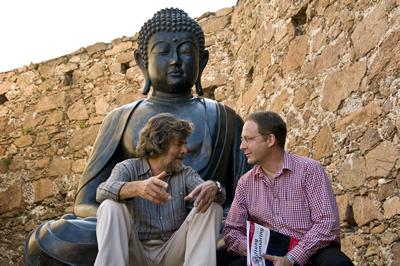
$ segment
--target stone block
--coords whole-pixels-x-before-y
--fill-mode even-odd
[[[39,146],[43,145],[48,144],[50,143],[49,138],[47,132],[41,132],[37,134],[35,141],[33,146]]]
[[[70,140],[69,145],[69,150],[72,151],[78,151],[86,147],[87,146],[92,146],[97,136],[100,125],[95,125],[89,128],[80,129],[76,130]]]
[[[398,243],[394,244],[391,248],[391,250],[393,254],[393,260],[392,265],[400,265],[400,243]]]
[[[377,45],[385,33],[388,27],[387,22],[387,18],[383,4],[378,4],[373,11],[369,14],[357,25],[352,34],[351,38],[354,44],[355,54],[356,58],[362,57],[373,48]]]
[[[96,110],[96,114],[101,115],[107,113],[109,106],[108,101],[103,97],[105,96],[101,95],[97,97],[96,98],[95,106]]]
[[[86,50],[89,55],[91,55],[97,52],[107,50],[107,48],[106,44],[102,42],[99,42],[93,45],[89,45],[91,46],[86,47]]]
[[[0,134],[8,134],[14,131],[15,129],[15,122],[12,120],[6,117],[0,117]]]
[[[375,148],[368,153],[365,157],[366,164],[367,170],[367,177],[385,177],[390,174],[392,169],[395,165],[396,161],[399,157],[399,154],[395,145],[389,142],[383,142]]]
[[[20,88],[20,89],[24,88],[32,82],[31,77],[31,73],[29,72],[27,73],[26,73],[19,75],[17,79],[17,83]],[[1,88],[0,90],[1,92]]]
[[[104,72],[103,71],[103,67],[101,63],[97,63],[89,69],[87,76],[87,78],[91,80],[101,76],[103,76]]]
[[[55,111],[48,116],[44,124],[46,126],[57,124],[63,121],[64,117],[64,113],[63,112]]]
[[[43,63],[42,62],[39,66],[38,71],[42,77],[46,78],[51,76],[55,73],[54,72],[57,62],[56,60],[52,60],[54,61],[50,61]]]
[[[262,78],[258,78],[260,79],[255,80],[253,84],[243,95],[243,102],[245,110],[248,111],[254,103],[262,89],[264,85],[264,82]]]
[[[390,34],[388,38],[383,42],[379,48],[379,51],[377,55],[374,59],[367,76],[367,82],[373,89],[380,88],[379,84],[381,80],[387,77],[393,76],[393,78],[399,78],[400,76],[398,69],[400,69],[400,31],[395,31]]]
[[[225,7],[227,8],[223,8],[215,12],[215,15],[218,17],[225,16],[229,15],[232,11],[233,9],[230,7]]]
[[[137,67],[132,67],[128,69],[127,68],[126,74],[126,78],[130,80],[132,80],[136,78],[142,77],[142,73],[139,67],[135,66]]]
[[[13,211],[21,211],[22,209],[23,202],[22,185],[20,184],[16,184],[18,185],[11,186],[6,190],[5,191],[0,193],[0,213],[4,214],[5,213]]]
[[[362,154],[363,154],[372,147],[374,146],[382,140],[382,139],[376,127],[374,127],[367,130],[361,140],[360,145],[360,150]]]
[[[86,77],[86,75],[82,72],[78,70],[75,70],[73,73],[72,79],[72,83],[74,84],[78,84],[83,83]]]
[[[260,58],[259,64],[259,68],[261,71],[271,63],[271,56],[270,52],[268,48],[265,48],[262,52]]]
[[[230,16],[222,16],[224,17],[220,17],[211,21],[209,21],[201,25],[201,26],[203,30],[204,34],[206,34],[210,32],[214,32],[214,33],[226,27],[230,22]]]
[[[67,73],[72,71],[78,69],[78,65],[76,63],[72,63],[68,62],[67,64],[63,63],[60,65],[59,66],[59,71],[62,73]]]
[[[52,161],[48,170],[48,174],[51,176],[67,175],[70,174],[71,164],[71,163],[70,159],[65,159],[58,157],[54,157]]]
[[[25,135],[17,139],[14,143],[16,146],[20,148],[28,146],[32,144],[33,142],[33,141],[32,137],[28,134],[29,135]]]
[[[127,50],[132,48],[132,42],[128,41],[129,42],[122,42],[118,45],[113,47],[113,49],[109,50],[108,49],[105,53],[106,56],[110,56],[115,55],[119,53]]]
[[[1,84],[0,85],[0,95],[4,94],[11,90],[14,83],[13,83],[9,81],[6,81]]]
[[[72,168],[71,168],[73,172],[83,172],[85,168],[86,164],[86,160],[84,159],[80,159],[75,161],[72,163]]]
[[[334,151],[334,145],[331,133],[331,129],[329,125],[330,124],[325,124],[320,131],[317,136],[313,157],[316,161],[324,157],[330,156]]]
[[[23,129],[34,128],[35,128],[41,119],[41,116],[38,114],[32,113],[30,113],[26,115],[23,121]]]
[[[362,125],[366,125],[376,118],[379,117],[382,112],[381,108],[379,104],[374,102],[370,102],[368,105],[340,119],[336,122],[336,127],[343,133],[345,133],[348,126],[353,125],[356,127]]]
[[[42,201],[47,197],[49,197],[53,195],[53,182],[52,180],[47,178],[44,178],[37,181],[34,181],[33,184],[35,196],[35,198],[34,202],[37,203]]]
[[[117,63],[129,63],[129,62],[134,60],[134,55],[133,51],[128,51],[123,53],[119,55],[118,55],[116,59]]]
[[[282,70],[284,77],[288,77],[287,76],[290,72],[295,70],[300,67],[301,67],[308,53],[308,44],[309,36],[307,35],[302,35],[294,38],[290,43],[288,52],[285,57],[282,64]]]
[[[378,207],[370,198],[366,197],[358,196],[355,200],[353,204],[353,211],[354,219],[358,226],[362,226],[365,225],[374,220],[383,221],[383,216]]]
[[[24,158],[22,154],[16,154],[12,159],[8,167],[9,170],[14,171],[19,170],[27,168],[26,167],[24,160]]]
[[[321,105],[325,110],[332,111],[336,111],[342,101],[348,97],[350,93],[358,90],[360,86],[361,79],[363,78],[366,71],[366,61],[363,61],[355,63],[347,69],[339,72],[334,72],[326,78],[325,84],[322,95]]]
[[[112,74],[115,73],[121,73],[122,69],[122,64],[120,63],[116,63],[111,65],[110,64],[109,69]]]
[[[338,206],[340,221],[349,221],[353,218],[352,214],[352,210],[349,204],[349,195],[345,195],[347,194],[343,195],[340,195],[336,197],[337,204]]]
[[[288,103],[290,102],[291,96],[287,90],[283,90],[282,92],[273,99],[269,109],[272,111],[277,113],[280,114]]]
[[[36,112],[41,112],[53,109],[56,109],[63,106],[65,103],[66,93],[64,92],[63,92],[49,96],[46,96],[40,99],[36,107]]]
[[[352,261],[354,258],[354,250],[352,242],[350,238],[342,238],[341,241],[341,251],[344,252]]]
[[[359,153],[355,152],[351,156],[347,158],[343,165],[341,167],[337,176],[337,179],[342,187],[346,190],[353,188],[358,188],[364,185],[366,181],[366,169],[365,160]]]
[[[400,213],[400,200],[398,197],[394,197],[385,201],[383,204],[384,213],[385,219],[389,219]]]
[[[79,99],[78,102],[77,102],[73,104],[68,108],[67,115],[70,121],[71,120],[85,120],[89,118],[85,105],[82,99]]]

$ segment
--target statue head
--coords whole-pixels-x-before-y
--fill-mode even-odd
[[[159,11],[143,25],[139,33],[138,40],[138,49],[135,50],[135,60],[145,76],[145,85],[143,89],[143,94],[148,94],[151,85],[155,90],[175,94],[190,93],[191,88],[195,83],[197,95],[202,95],[201,78],[202,73],[208,61],[208,52],[205,48],[204,34],[199,24],[191,18],[183,10],[172,8],[168,8]]]

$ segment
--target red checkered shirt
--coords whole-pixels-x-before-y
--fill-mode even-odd
[[[301,240],[297,246],[288,253],[299,265],[304,265],[316,251],[333,243],[340,244],[340,222],[336,200],[330,182],[324,169],[314,160],[285,152],[282,166],[275,178],[273,186],[259,164],[240,178],[236,190],[235,197],[226,220],[224,231],[224,239],[228,252],[241,256],[246,244],[246,221],[252,221],[291,237]]]

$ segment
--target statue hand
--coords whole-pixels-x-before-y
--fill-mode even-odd
[[[184,198],[185,201],[188,201],[197,196],[197,197],[193,205],[196,209],[195,212],[197,213],[201,211],[202,213],[206,212],[209,207],[214,200],[215,200],[217,191],[218,191],[218,187],[216,185],[213,181],[206,181],[206,182],[199,184],[189,195]]]

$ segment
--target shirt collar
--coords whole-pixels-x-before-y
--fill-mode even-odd
[[[292,172],[293,172],[294,168],[294,167],[291,154],[285,151],[284,152],[284,158],[281,168],[277,174],[277,176],[280,176],[283,172],[284,170],[288,170]],[[255,169],[256,173],[259,176],[265,176],[265,174],[260,165],[257,165]]]
[[[142,158],[140,159],[142,166],[139,170],[138,173],[139,176],[144,175],[148,173],[151,173],[151,168],[150,167],[147,159],[142,159]],[[166,174],[166,177],[170,177],[174,175],[175,174]],[[149,174],[151,175],[153,174]]]

